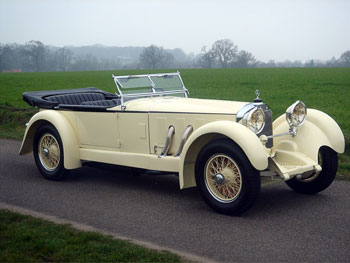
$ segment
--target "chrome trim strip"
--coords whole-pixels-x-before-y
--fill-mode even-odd
[[[175,132],[175,130],[174,126],[170,126],[167,133],[166,142],[163,150],[159,156],[157,157],[161,158],[167,155],[168,151],[169,151],[172,140],[172,138]]]
[[[193,130],[193,127],[190,125],[188,125],[185,130],[182,136],[181,142],[178,150],[175,156],[176,156],[176,157],[180,155],[183,149],[185,142],[187,139],[189,135]]]
[[[137,78],[144,77],[149,77],[147,76],[154,77],[158,77],[171,76],[175,76],[179,75],[179,71],[175,72],[169,73],[164,73],[148,74],[131,75],[116,76],[112,74],[113,79],[114,78],[116,77],[120,79],[122,78],[125,79]]]

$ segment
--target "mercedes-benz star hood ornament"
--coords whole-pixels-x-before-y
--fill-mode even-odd
[[[252,101],[255,103],[261,103],[262,101],[263,100],[259,98],[260,94],[260,91],[257,89],[255,92],[256,98]]]

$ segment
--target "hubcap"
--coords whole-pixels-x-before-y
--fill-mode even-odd
[[[56,169],[58,166],[60,162],[60,148],[58,143],[56,139],[53,135],[47,133],[43,135],[42,136],[39,141],[38,154],[40,162],[44,168],[48,171],[52,171]]]
[[[223,203],[228,203],[233,201],[238,197],[241,190],[242,184],[242,176],[240,170],[238,166],[234,160],[228,156],[224,154],[216,154],[209,158],[205,166],[205,183],[208,190],[211,195],[217,200]]]
[[[225,177],[221,174],[219,173],[217,174],[213,177],[215,180],[217,184],[222,185],[225,181]]]
[[[49,150],[47,148],[43,148],[43,153],[45,157],[48,157],[49,153]]]

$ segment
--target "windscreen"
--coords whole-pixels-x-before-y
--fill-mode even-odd
[[[181,80],[180,79],[178,75],[166,75],[162,76],[151,76],[152,81],[154,82],[155,86],[156,89],[171,90],[181,90],[183,89]]]
[[[130,77],[128,78],[118,78],[118,80],[121,85],[122,93],[125,94],[130,94],[145,93],[152,92],[152,84],[148,77]]]
[[[140,94],[140,97],[157,96],[164,96],[168,95],[173,96],[178,96],[185,97],[185,89],[182,82],[181,78],[178,73],[168,73],[163,74],[138,75],[130,76],[120,76],[115,78],[119,85],[117,85],[122,96],[127,96],[129,95],[134,97],[138,94]]]

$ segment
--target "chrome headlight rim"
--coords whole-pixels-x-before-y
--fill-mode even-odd
[[[304,124],[305,121],[307,116],[307,109],[304,103],[300,100],[297,101],[287,108],[286,113],[286,119],[290,127],[299,127]],[[303,116],[301,121],[300,122],[299,117],[297,118],[294,116],[300,116],[300,110],[297,109],[301,107],[302,107],[303,110],[302,111],[304,116]]]
[[[249,128],[252,131],[256,134],[258,134],[264,129],[265,125],[265,115],[264,111],[260,108],[256,107],[254,107],[243,116],[242,120],[242,124]],[[257,118],[260,113],[262,117],[262,124],[260,124],[258,128],[256,126],[257,122],[256,122],[258,118]]]

